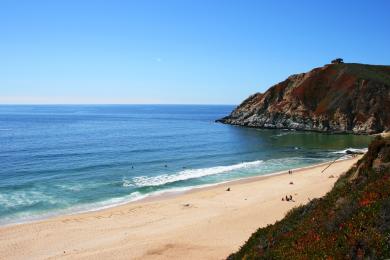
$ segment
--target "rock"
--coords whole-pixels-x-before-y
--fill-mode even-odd
[[[346,154],[352,154],[350,155],[357,154],[364,154],[364,152],[362,151],[357,150],[351,151],[353,150],[346,150]]]
[[[252,95],[245,100],[228,116],[216,121],[228,124],[259,128],[304,130],[324,132],[339,133],[371,134],[390,131],[390,66],[371,65],[346,63],[330,64],[314,69],[309,72],[294,75],[268,89],[265,93],[257,93]]]

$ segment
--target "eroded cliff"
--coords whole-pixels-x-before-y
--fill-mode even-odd
[[[256,93],[245,100],[228,116],[216,121],[224,123],[251,127],[305,130],[328,132],[344,132],[362,134],[373,134],[390,130],[390,66],[383,66],[347,63],[329,64],[306,73],[292,75],[285,80],[273,86],[264,93]]]

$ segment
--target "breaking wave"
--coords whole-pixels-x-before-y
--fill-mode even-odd
[[[356,149],[358,148],[347,148],[347,149],[336,151],[331,153],[338,154],[347,154],[347,151],[350,151],[356,153],[366,153],[368,150],[368,148]]]
[[[228,166],[219,166],[207,168],[196,169],[192,169],[184,170],[172,175],[166,174],[155,176],[150,177],[146,176],[140,176],[132,178],[132,180],[123,179],[123,186],[126,187],[134,186],[139,187],[154,186],[158,186],[174,182],[198,178],[206,176],[220,174],[236,170],[246,169],[253,168],[257,167],[263,163],[262,159],[257,161],[245,162]]]

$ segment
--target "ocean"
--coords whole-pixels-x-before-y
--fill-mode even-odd
[[[219,124],[213,121],[230,113],[235,106],[221,105],[2,105],[0,109],[0,225],[30,221],[57,215],[94,210],[121,204],[154,195],[170,191],[178,192],[209,185],[252,176],[258,176],[333,160],[343,155],[347,148],[365,149],[372,138],[368,136],[338,135],[282,130],[264,130]]]

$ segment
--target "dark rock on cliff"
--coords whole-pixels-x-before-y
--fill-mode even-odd
[[[373,134],[390,130],[390,66],[371,65],[346,63],[329,64],[306,73],[292,75],[285,80],[273,86],[264,93],[256,93],[245,100],[228,116],[216,121],[228,124],[261,128],[273,128],[302,130],[364,134]]]

